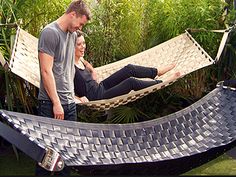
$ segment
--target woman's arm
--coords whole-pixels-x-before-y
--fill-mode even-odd
[[[93,79],[97,81],[97,75],[96,71],[91,64],[87,61],[83,59],[82,61],[87,69],[89,70],[91,74]]]

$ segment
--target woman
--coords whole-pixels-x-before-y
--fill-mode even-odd
[[[97,81],[97,75],[95,70],[91,64],[83,58],[86,46],[85,40],[83,36],[80,32],[77,32],[77,37],[75,53],[75,80],[74,78],[75,94],[78,102],[86,102],[94,100],[107,99],[129,93],[132,89],[136,91],[153,85],[163,82],[159,80],[155,80],[155,78],[164,74],[175,67],[174,63],[161,69],[146,67],[129,64],[113,74],[99,83]],[[137,78],[150,78],[154,80],[149,81],[145,81],[136,79]],[[171,77],[177,78],[181,74],[178,72]]]

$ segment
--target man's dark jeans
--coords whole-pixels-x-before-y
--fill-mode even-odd
[[[53,106],[51,101],[41,100],[39,101],[38,114],[39,116],[43,116],[48,118],[52,118],[54,117],[53,112]],[[62,105],[62,106],[64,110],[64,120],[76,121],[77,116],[76,111],[76,104],[74,103],[73,103],[66,105]],[[35,175],[38,176],[46,175],[50,175],[53,173],[51,172],[46,170],[41,167],[37,164],[36,163]],[[52,175],[69,176],[70,174],[70,168],[65,166],[63,170],[59,172],[56,172]]]

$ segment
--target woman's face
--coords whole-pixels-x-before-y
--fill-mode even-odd
[[[85,40],[83,36],[81,36],[77,38],[75,51],[75,55],[80,58],[81,57],[83,57],[85,52],[86,46]]]

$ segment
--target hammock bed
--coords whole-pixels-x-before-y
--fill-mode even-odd
[[[140,174],[147,168],[156,174],[164,170],[171,172],[174,167],[159,169],[158,164],[168,164],[173,161],[179,162],[184,158],[183,165],[187,162],[193,164],[197,163],[185,160],[191,158],[199,161],[200,155],[212,151],[216,155],[218,151],[213,151],[218,149],[222,152],[227,149],[227,146],[235,143],[236,137],[236,89],[219,83],[215,89],[198,101],[186,108],[166,116],[143,122],[128,124],[104,124],[84,123],[69,121],[64,121],[32,115],[3,110],[0,110],[0,117],[10,125],[10,127],[28,139],[33,144],[44,149],[50,148],[56,151],[67,166],[77,169],[81,172],[84,170],[100,169],[107,170],[111,168],[118,170],[122,174],[129,174],[133,169],[134,165],[138,165]],[[6,138],[13,137],[11,144],[22,140],[17,138],[13,134],[2,131],[0,127],[0,135]],[[32,148],[27,146],[26,155]],[[153,164],[155,164],[154,168],[150,169]],[[22,147],[18,146],[19,150]],[[128,171],[124,172],[125,168]]]
[[[88,106],[92,109],[104,111],[123,105],[136,100],[167,86],[173,83],[180,78],[192,72],[213,64],[218,60],[228,36],[229,30],[222,30],[224,33],[218,54],[214,61],[194,39],[187,30],[184,33],[167,41],[147,50],[119,61],[95,68],[100,81],[106,78],[129,63],[143,66],[160,68],[161,67],[172,63],[176,63],[176,67],[167,73],[157,79],[163,80],[163,83],[157,84],[141,90],[135,91],[131,91],[130,93],[109,99],[98,100],[80,104]],[[12,72],[21,77],[30,83],[39,88],[40,76],[38,56],[38,39],[22,29],[18,27],[10,62],[10,68]],[[167,79],[177,71],[181,72],[180,76],[174,80]]]

